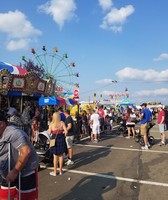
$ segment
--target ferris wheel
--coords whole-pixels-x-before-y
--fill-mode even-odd
[[[42,47],[42,51],[41,53],[37,53],[34,48],[30,49],[33,56],[33,62],[32,60],[31,65],[28,70],[29,71],[36,71],[41,77],[42,78],[46,80],[50,80],[50,79],[56,82],[56,93],[71,93],[75,90],[74,89],[79,87],[79,84],[75,82],[75,77],[79,77],[79,73],[74,73],[75,63],[73,62],[69,63],[68,60],[68,56],[66,53],[61,55],[58,53],[58,49],[54,47],[52,52],[48,52],[45,46]],[[25,57],[26,56],[22,56],[22,60],[27,61]],[[32,66],[33,63],[33,68]]]

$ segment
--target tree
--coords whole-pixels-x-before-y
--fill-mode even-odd
[[[33,61],[29,59],[27,62],[25,59],[25,63],[22,65],[20,62],[20,66],[25,69],[25,70],[29,72],[33,72],[37,74],[39,78],[44,78],[46,75],[46,73],[42,66],[35,65]]]

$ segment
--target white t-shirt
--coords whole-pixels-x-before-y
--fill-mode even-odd
[[[100,119],[99,114],[95,113],[91,115],[91,120],[93,121],[93,125],[100,125],[99,119],[99,117]]]
[[[105,117],[108,113],[107,109],[106,108],[104,111]]]

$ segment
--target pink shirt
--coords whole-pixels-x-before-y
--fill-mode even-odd
[[[98,113],[100,117],[101,118],[102,118],[106,115],[105,114],[103,109],[99,109],[98,112]]]
[[[163,125],[165,121],[165,114],[164,110],[160,110],[160,112],[158,114],[158,118],[157,123],[160,124],[161,124],[161,121]],[[162,121],[162,117],[164,117],[163,123]]]

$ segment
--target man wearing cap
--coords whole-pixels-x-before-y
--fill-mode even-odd
[[[159,127],[159,131],[161,135],[161,142],[159,144],[160,146],[165,145],[166,140],[165,127],[165,111],[163,110],[163,106],[161,105],[158,106],[158,112],[159,110],[158,114],[158,118],[157,122]]]
[[[26,133],[22,130],[12,125],[8,125],[5,117],[0,111],[0,175],[2,178],[2,182],[0,188],[0,199],[18,199],[20,193],[22,200],[32,199],[30,200],[38,200],[38,185],[37,170],[39,163],[38,157],[35,150],[30,141]],[[10,190],[10,197],[8,197],[9,193],[8,192],[8,186]],[[19,176],[21,183],[21,187],[19,187]],[[10,155],[8,154],[10,149]],[[21,192],[19,193],[18,190]]]
[[[143,136],[145,146],[141,147],[142,150],[148,150],[149,145],[150,146],[148,142],[147,131],[149,125],[149,121],[150,122],[152,118],[152,114],[150,110],[148,108],[147,110],[147,105],[148,104],[144,103],[141,105],[142,109],[140,117],[141,121],[141,133]]]
[[[10,107],[7,113],[7,114],[9,117],[8,122],[12,125],[18,126],[17,127],[22,129],[23,130],[24,130],[24,126],[19,113],[14,107]]]

